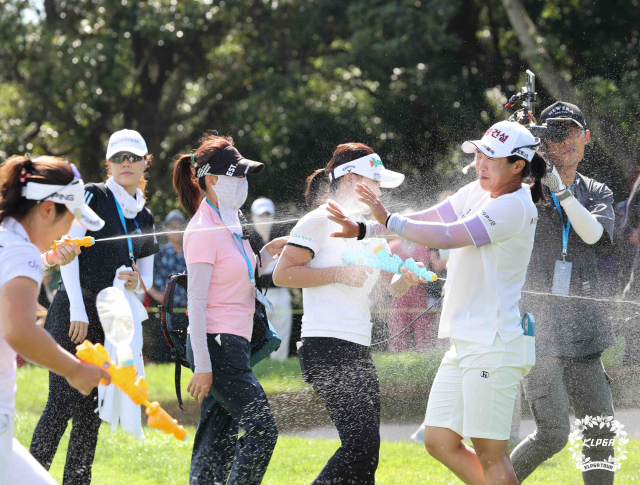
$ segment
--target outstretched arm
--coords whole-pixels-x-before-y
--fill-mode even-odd
[[[379,224],[385,224],[388,230],[393,233],[424,246],[442,249],[453,249],[473,245],[474,242],[464,221],[457,221],[449,224],[442,222],[429,222],[410,219],[396,214],[392,216],[373,192],[366,185],[358,184],[356,189],[360,201],[368,205]],[[330,214],[329,219],[343,226],[343,231],[331,234],[332,237],[357,237],[360,231],[359,225],[343,214],[338,206],[329,202],[327,207]],[[437,207],[427,211],[423,215],[427,214],[431,219],[438,215]]]

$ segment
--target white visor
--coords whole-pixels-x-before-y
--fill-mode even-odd
[[[394,188],[399,186],[404,181],[405,175],[385,168],[380,158],[377,154],[373,153],[336,167],[329,175],[330,181],[337,179],[348,173],[354,173],[371,179],[380,182],[380,187],[385,188]]]
[[[84,196],[85,194],[83,181],[80,179],[76,179],[68,185],[50,185],[33,182],[29,182],[22,188],[22,196],[30,200],[36,200],[42,202],[49,201],[65,205],[79,223],[89,231],[97,231],[103,228],[105,223],[85,202]]]

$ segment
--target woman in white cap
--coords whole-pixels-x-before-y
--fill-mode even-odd
[[[372,237],[383,234],[395,234],[428,247],[451,250],[438,338],[452,339],[452,348],[445,354],[431,390],[425,420],[425,444],[428,452],[455,473],[466,484],[518,484],[510,459],[508,443],[515,400],[520,383],[536,361],[532,340],[524,336],[518,304],[533,246],[537,217],[536,202],[543,198],[541,180],[545,173],[545,162],[535,151],[539,143],[526,128],[514,122],[503,121],[492,126],[480,140],[466,142],[461,146],[465,153],[475,153],[477,180],[462,188],[444,202],[422,212],[405,217],[390,213],[368,187],[361,185],[356,189],[361,201],[369,206],[378,222],[361,227],[342,213],[337,206],[330,206],[331,219],[344,227],[335,237]],[[529,174],[535,179],[532,186],[521,183]],[[474,449],[462,443],[463,436],[471,438]]]
[[[75,261],[61,269],[62,281],[49,310],[45,327],[62,347],[70,352],[75,352],[75,347],[86,339],[94,343],[104,343],[104,333],[97,313],[96,296],[102,289],[113,286],[115,277],[125,281],[125,290],[142,293],[152,285],[154,255],[159,249],[155,236],[127,238],[98,244],[85,249]],[[145,206],[145,183],[144,174],[149,158],[145,141],[136,130],[120,130],[110,137],[106,157],[110,176],[106,183],[89,184],[85,186],[84,200],[105,222],[104,227],[87,229],[74,224],[68,234],[72,237],[82,237],[87,234],[97,239],[154,232],[154,216]],[[48,402],[34,432],[30,452],[46,469],[50,467],[69,420],[73,418],[73,427],[68,447],[63,482],[67,484],[89,484],[101,419],[96,410],[99,406],[97,389],[87,396],[83,396],[69,386],[65,379],[50,372]],[[131,269],[115,273],[123,266]]]
[[[199,484],[257,485],[262,481],[277,440],[278,430],[265,392],[250,367],[250,346],[257,293],[255,280],[282,250],[287,238],[271,240],[256,256],[244,235],[238,211],[248,196],[247,176],[262,171],[264,164],[243,158],[230,137],[209,135],[204,137],[194,153],[179,158],[174,169],[174,186],[183,207],[191,219],[184,236],[184,251],[188,275],[188,290],[189,334],[187,341],[187,358],[194,372],[186,389],[201,405],[201,415],[194,441],[189,481],[190,485]],[[245,432],[239,437],[239,428]]]
[[[353,241],[329,237],[341,227],[328,220],[327,204],[323,204],[302,218],[293,229],[288,242],[274,270],[273,277],[275,285],[303,289],[302,343],[298,350],[303,379],[311,385],[323,401],[340,435],[341,445],[313,482],[318,485],[340,483],[373,484],[378,463],[380,442],[380,393],[377,372],[370,353],[372,325],[370,311],[370,292],[379,280],[387,286],[393,296],[402,296],[411,286],[420,282],[416,276],[403,268],[403,276],[392,283],[392,274],[359,266],[345,266],[343,253],[354,251],[373,256],[379,247],[389,248],[384,240]],[[317,171],[307,179],[307,204],[331,197],[363,225],[368,207],[358,202],[354,190],[357,183],[365,184],[373,193],[380,194],[380,188],[395,188],[403,182],[404,175],[386,169],[378,155],[369,147],[359,142],[338,145],[326,167]]]
[[[45,330],[36,325],[37,299],[44,271],[57,264],[64,265],[72,261],[80,251],[77,246],[64,243],[58,245],[56,251],[47,249],[67,232],[74,218],[87,227],[99,228],[103,223],[90,208],[84,204],[84,186],[79,174],[73,165],[62,159],[48,156],[31,157],[11,156],[0,168],[0,278],[0,393],[0,485],[56,484],[54,480],[14,437],[16,374],[16,352],[30,361],[47,368],[80,392],[87,395],[97,384],[100,378],[110,379],[108,374],[97,367],[82,363],[71,353],[61,348]]]

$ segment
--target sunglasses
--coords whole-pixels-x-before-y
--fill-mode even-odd
[[[130,153],[126,152],[123,152],[108,159],[111,163],[120,164],[124,162],[125,158],[132,162],[136,162],[141,161],[146,159],[146,155],[144,156],[140,156]]]

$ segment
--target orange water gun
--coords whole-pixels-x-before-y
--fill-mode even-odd
[[[185,441],[187,437],[187,431],[160,406],[158,402],[151,402],[147,401],[148,393],[148,385],[143,377],[136,379],[136,371],[134,365],[121,367],[112,362],[106,349],[100,344],[93,344],[87,340],[77,347],[76,356],[84,362],[98,366],[110,374],[112,384],[122,391],[137,405],[142,405],[146,407],[145,411],[148,416],[148,427],[159,429],[168,434],[172,434],[178,440]],[[103,385],[107,383],[100,381]]]
[[[69,244],[74,244],[79,247],[89,247],[95,245],[95,238],[88,236],[81,238],[76,238],[64,240],[58,240],[54,241],[54,243],[50,248],[55,251],[60,243],[65,242]]]

